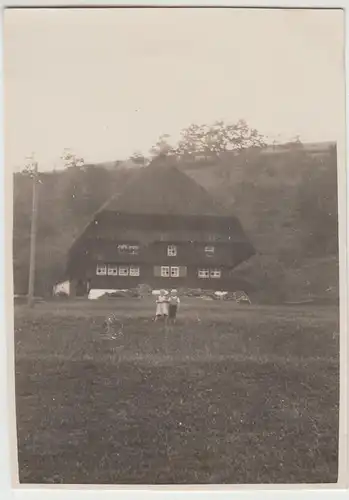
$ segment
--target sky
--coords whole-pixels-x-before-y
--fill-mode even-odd
[[[192,123],[210,123],[220,119],[233,123],[242,118],[271,140],[288,140],[299,135],[304,142],[336,140],[343,135],[344,85],[344,43],[343,16],[342,11],[237,9],[18,9],[4,12],[5,155],[6,166],[15,170],[24,168],[28,155],[34,153],[42,171],[62,167],[61,156],[66,147],[89,162],[101,162],[128,158],[135,150],[147,154],[161,134],[169,134],[174,142],[178,139],[180,131]]]

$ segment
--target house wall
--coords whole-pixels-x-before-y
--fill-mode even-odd
[[[131,288],[142,282],[154,287],[184,287],[216,289],[234,289],[234,285],[231,281],[230,270],[234,268],[241,262],[253,255],[254,249],[244,235],[237,220],[224,217],[170,217],[156,216],[152,217],[137,215],[128,216],[124,215],[116,216],[112,212],[99,216],[71,249],[68,259],[67,274],[78,285],[79,295],[84,290],[94,288]],[[128,265],[134,264],[141,267],[141,276],[96,276],[97,263],[103,264]],[[187,266],[187,271],[178,277],[163,278],[153,269],[161,266]],[[222,268],[222,278],[198,278],[196,271],[200,268]],[[119,244],[139,245],[139,250],[134,255],[118,251]],[[167,248],[172,244],[176,246],[178,252],[173,256],[168,255]],[[213,254],[206,254],[204,246],[214,246],[215,250]]]
[[[155,266],[147,264],[140,264],[140,276],[130,276],[96,275],[95,268],[91,269],[81,281],[79,286],[81,290],[85,285],[86,295],[89,289],[126,289],[135,288],[141,284],[146,284],[150,286],[154,289],[159,289],[164,288],[168,289],[175,288],[196,288],[216,290],[229,290],[234,291],[238,289],[241,285],[232,275],[233,268],[220,268],[221,272],[221,277],[217,278],[198,278],[198,266],[181,266],[181,271],[178,277],[161,277],[160,266]],[[72,294],[74,294],[78,280],[73,280]]]
[[[86,266],[86,262],[96,262],[100,261],[122,263],[145,262],[163,265],[170,263],[180,264],[182,262],[187,264],[218,265],[234,266],[243,259],[246,253],[246,246],[242,243],[213,243],[209,241],[205,243],[191,242],[178,242],[174,240],[166,242],[159,242],[145,243],[142,241],[125,241],[91,240],[82,248],[76,254],[74,258],[74,265],[81,265]],[[137,254],[121,253],[118,249],[118,245],[123,243],[134,244],[139,244],[139,250]],[[172,244],[176,246],[177,252],[176,256],[169,256],[167,251],[168,246]],[[208,254],[205,251],[205,246],[214,246],[214,254]]]

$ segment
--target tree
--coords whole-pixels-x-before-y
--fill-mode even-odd
[[[28,176],[31,178],[33,177],[35,168],[36,161],[34,152],[32,154],[27,156],[25,159],[25,163],[24,167],[21,172],[26,176]]]
[[[84,158],[80,157],[74,153],[69,149],[65,149],[61,157],[64,163],[66,168],[80,168],[84,166]]]
[[[176,149],[177,154],[186,157],[200,154],[206,157],[219,156],[219,154],[229,151],[234,151],[238,152],[250,147],[260,147],[265,145],[264,139],[256,129],[250,128],[244,120],[240,120],[234,124],[227,124],[223,121],[217,121],[210,125],[201,125],[193,124],[181,131],[181,138]]]
[[[161,156],[165,156],[173,152],[174,152],[174,148],[171,145],[169,141],[170,137],[170,135],[166,134],[162,134],[159,138],[155,144],[150,150],[151,155],[154,157]]]
[[[135,164],[138,165],[143,166],[147,164],[147,158],[140,152],[139,151],[135,151],[130,157],[129,159]]]

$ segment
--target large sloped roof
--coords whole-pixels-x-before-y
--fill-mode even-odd
[[[214,219],[218,217],[226,218],[234,227],[234,241],[240,241],[250,245],[238,219],[224,206],[214,199],[205,188],[198,184],[193,179],[173,165],[161,161],[142,168],[138,172],[133,172],[131,178],[119,189],[117,194],[107,201],[98,211],[77,237],[71,247],[71,252],[83,236],[91,229],[95,232],[96,226],[95,220],[102,216],[107,217],[120,214],[139,216],[143,214],[155,216],[165,215],[196,217],[204,216]],[[102,226],[98,225],[100,232]]]
[[[158,214],[200,216],[226,216],[230,215],[225,207],[215,200],[211,196],[206,190],[183,172],[171,165],[155,163],[147,167],[140,169],[137,174],[125,187],[122,191],[107,202],[99,211],[110,211],[129,214]]]

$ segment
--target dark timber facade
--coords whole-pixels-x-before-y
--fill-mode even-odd
[[[225,208],[213,200],[208,192],[177,168],[165,165],[152,165],[142,169],[123,191],[102,207],[71,247],[69,254],[67,271],[73,295],[86,295],[90,289],[119,289],[134,288],[140,284],[146,284],[154,288],[199,288],[217,290],[233,290],[237,288],[231,271],[254,254],[254,249],[247,239],[237,218],[229,214]]]

